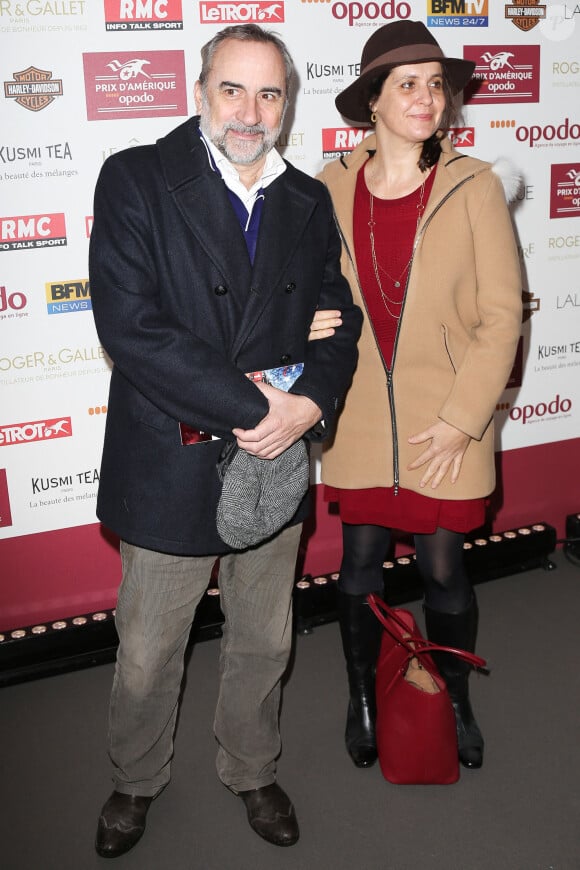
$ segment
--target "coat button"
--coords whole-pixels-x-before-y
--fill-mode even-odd
[[[214,293],[218,296],[222,296],[226,295],[228,291],[227,289],[228,288],[223,285],[219,285],[214,288]]]
[[[290,363],[292,358],[290,354],[285,354],[280,357],[280,362],[282,365],[286,365]]]
[[[285,292],[289,294],[293,293],[296,288],[296,286],[295,282],[291,282],[289,283],[288,283],[285,289]]]

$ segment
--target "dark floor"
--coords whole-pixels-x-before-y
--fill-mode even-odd
[[[112,664],[5,688],[1,693],[0,866],[5,870],[85,870],[108,866],[146,870],[327,870],[580,870],[580,691],[578,646],[580,607],[580,571],[557,553],[557,571],[536,570],[477,586],[481,613],[480,652],[491,661],[492,676],[474,678],[472,693],[486,741],[485,764],[481,771],[463,771],[459,783],[449,786],[394,786],[383,780],[379,768],[356,770],[342,747],[346,689],[336,623],[297,638],[295,663],[285,693],[282,720],[284,747],[279,766],[279,780],[295,801],[301,827],[301,840],[291,849],[279,849],[260,840],[246,824],[243,805],[215,778],[212,722],[219,640],[197,644],[190,661],[177,738],[172,783],[151,807],[145,836],[133,851],[110,863],[92,851],[95,825],[100,806],[111,789],[105,746],[107,704],[113,669]],[[419,615],[418,603],[409,608]]]

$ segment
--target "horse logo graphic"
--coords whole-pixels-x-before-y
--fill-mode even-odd
[[[474,127],[469,127],[467,128],[455,128],[450,130],[449,134],[452,144],[457,147],[465,147],[474,145]]]
[[[62,436],[66,436],[72,434],[65,428],[70,422],[70,420],[63,419],[55,422],[49,427],[48,425],[44,431],[44,435],[46,438]]]
[[[114,60],[106,65],[115,72],[118,72],[121,79],[125,81],[142,75],[147,78],[151,78],[143,68],[144,65],[149,65],[150,61],[143,59],[134,59],[123,64],[121,64],[118,60]]]
[[[505,51],[499,52],[494,55],[487,51],[480,57],[489,64],[491,70],[495,70],[504,69],[506,66],[513,70],[513,67],[509,61],[509,59],[515,56],[512,52]]]
[[[271,5],[261,10],[258,16],[259,20],[283,20],[279,12],[280,9],[282,9],[282,4],[278,3],[272,3]]]

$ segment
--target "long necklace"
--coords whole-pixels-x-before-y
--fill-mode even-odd
[[[397,279],[392,277],[383,267],[379,267],[376,255],[375,245],[374,228],[376,224],[374,217],[374,197],[369,190],[370,204],[370,219],[368,223],[372,264],[377,283],[384,306],[389,315],[397,321],[400,317],[400,309],[397,314],[390,309],[389,304],[402,308],[403,300],[391,299],[385,292],[380,278],[379,269],[392,281],[394,287],[399,289],[404,275],[409,269],[413,255],[413,249],[411,255]],[[417,205],[417,221],[415,229],[415,235],[424,210],[424,196],[426,177],[421,184],[419,202]]]

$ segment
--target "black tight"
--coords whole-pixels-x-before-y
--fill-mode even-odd
[[[426,535],[415,535],[415,545],[418,568],[423,580],[425,601],[426,605],[434,610],[446,613],[458,613],[467,609],[472,599],[472,588],[464,567],[463,551],[464,535],[441,528],[438,528],[434,534]]]
[[[343,555],[338,586],[342,591],[352,595],[357,594],[365,595],[371,592],[383,593],[383,565],[390,543],[391,533],[390,529],[374,525],[354,525],[342,523],[343,539]]]
[[[424,586],[425,602],[431,609],[446,613],[460,613],[469,606],[472,596],[472,588],[464,567],[463,552],[464,534],[438,528],[434,534],[418,534],[414,536],[417,564]],[[383,573],[382,566],[390,544],[392,530],[380,526],[370,525],[353,525],[343,523],[343,556],[338,587],[349,595],[383,591]]]

